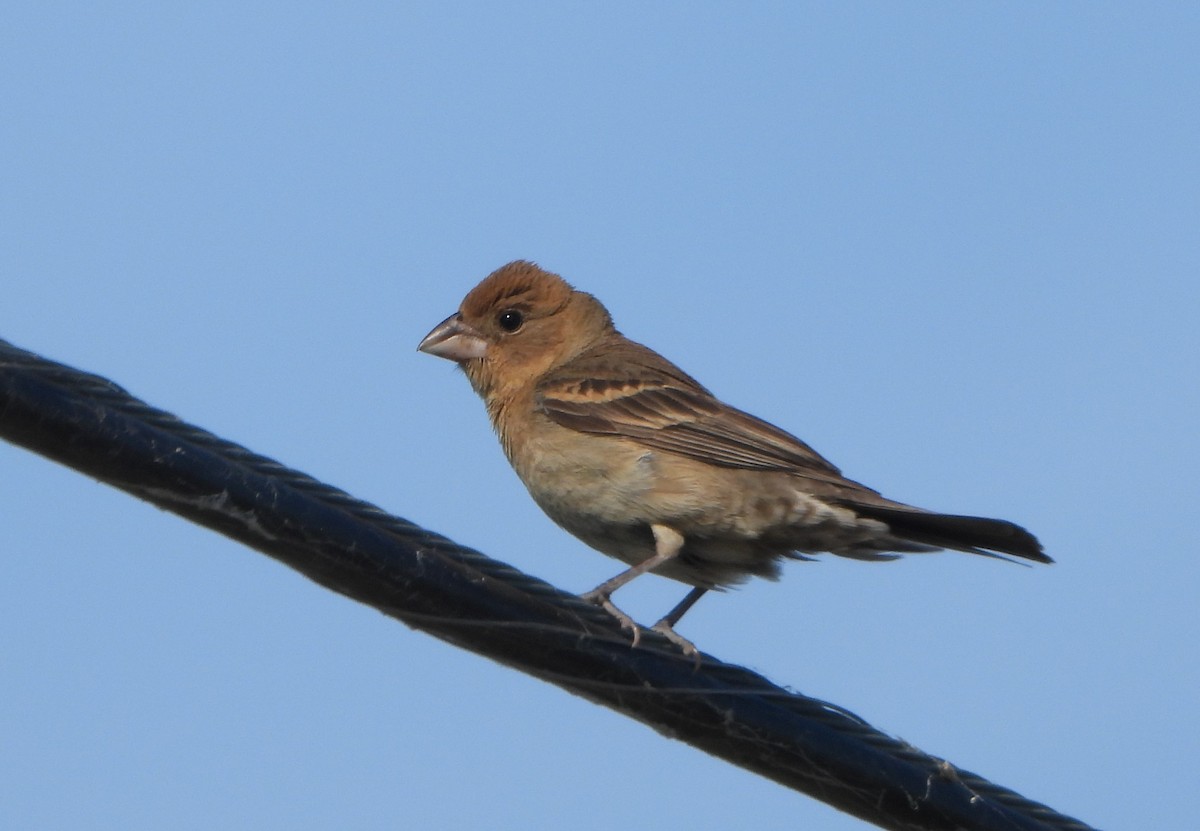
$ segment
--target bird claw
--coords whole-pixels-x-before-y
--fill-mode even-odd
[[[672,627],[669,621],[664,618],[653,625],[651,629],[664,637],[670,642],[679,648],[685,657],[691,657],[697,670],[701,667],[702,655],[692,642],[677,633]]]
[[[594,590],[580,595],[581,600],[601,608],[617,621],[622,629],[631,633],[631,648],[635,648],[639,645],[643,628],[627,614],[613,604],[609,594],[601,591]],[[702,655],[692,642],[677,633],[668,619],[664,618],[656,623],[651,630],[663,636],[680,650],[684,657],[692,658],[697,669],[701,666]]]
[[[583,601],[602,608],[619,623],[622,629],[631,632],[631,647],[637,647],[640,642],[642,627],[628,615],[613,604],[608,593],[594,590],[579,596]]]

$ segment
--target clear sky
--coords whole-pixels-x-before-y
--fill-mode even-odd
[[[1193,822],[1200,735],[1197,467],[1200,462],[1200,9],[1194,4],[607,3],[261,3],[37,3],[8,7],[0,34],[0,338],[111,378],[156,405],[570,590],[587,590],[619,568],[544,519],[509,468],[464,377],[414,346],[482,276],[511,258],[534,259],[603,299],[626,334],[659,349],[727,400],[802,436],[854,478],[922,507],[1011,518],[1037,532],[1058,564],[1030,569],[953,553],[877,565],[833,560],[788,565],[783,579],[705,598],[679,627],[704,650],[849,709],[926,750],[1102,828],[1182,828]],[[0,827],[17,829],[780,828],[862,829],[865,824],[542,683],[436,641],[314,585],[259,554],[7,444],[0,446]],[[648,577],[617,597],[639,619],[654,621],[685,587]]]

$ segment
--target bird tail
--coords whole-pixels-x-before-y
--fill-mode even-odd
[[[990,556],[1007,555],[1042,563],[1054,562],[1043,551],[1042,545],[1032,533],[1013,523],[1003,520],[969,516],[933,513],[905,506],[884,506],[856,502],[845,504],[860,516],[885,522],[895,537],[920,544]]]

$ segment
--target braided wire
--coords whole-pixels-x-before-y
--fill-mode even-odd
[[[889,829],[1026,829],[1086,831],[1091,827],[885,734],[842,707],[781,688],[751,670],[704,655],[698,670],[661,636],[647,632],[641,649],[629,650],[628,639],[605,613],[575,596],[284,465],[185,422],[134,397],[112,381],[50,361],[0,340],[0,436],[56,459],[264,551],[327,586],[445,640],[485,654],[648,723],[665,732]],[[182,492],[170,494],[142,468],[118,473],[105,467],[134,428],[92,438],[106,450],[81,459],[71,455],[82,442],[71,440],[90,414],[100,413],[98,423],[120,419],[154,433],[160,452],[164,438],[181,448],[194,449],[241,475],[260,477],[279,493],[295,493],[399,544],[396,557],[361,560],[357,572],[344,571],[346,550],[296,553],[297,547],[256,538],[228,518],[201,512]],[[433,592],[413,574],[412,557],[421,571],[434,562],[444,563],[481,591],[489,610],[478,615],[430,602]],[[864,749],[897,764],[908,779],[894,787],[868,793],[836,772],[861,763],[853,756]],[[847,744],[836,763],[822,761],[816,748],[796,745],[802,732],[815,727]],[[723,736],[713,729],[689,737],[699,713],[714,713],[723,721]],[[463,583],[442,582],[448,597],[463,596]],[[364,568],[380,579],[370,586],[359,580]],[[291,527],[302,527],[304,517],[289,516]],[[799,774],[797,757],[810,767]],[[257,504],[259,518],[269,515]],[[60,411],[77,406],[68,417]]]

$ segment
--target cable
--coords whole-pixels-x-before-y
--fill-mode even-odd
[[[0,340],[0,436],[271,556],[322,585],[436,637],[501,662],[643,722],[664,733],[884,828],[900,831],[1089,831],[1089,826],[886,735],[841,707],[786,690],[747,669],[705,655],[699,668],[661,637],[647,631],[636,650],[607,614],[550,585],[192,425],[134,398],[113,382],[46,360]]]

